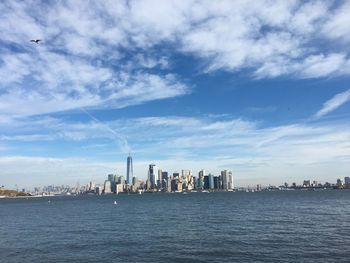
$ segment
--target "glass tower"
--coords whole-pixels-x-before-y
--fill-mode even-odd
[[[127,184],[131,185],[129,184],[131,184],[131,180],[133,177],[133,168],[132,157],[129,155],[127,158],[127,176],[126,181],[127,179]]]

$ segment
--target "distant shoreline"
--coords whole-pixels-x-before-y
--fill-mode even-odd
[[[187,194],[194,193],[192,194],[199,193],[254,193],[271,192],[275,192],[308,191],[312,191],[310,192],[317,191],[317,192],[324,191],[350,190],[349,188],[344,188],[340,189],[334,188],[329,188],[325,189],[321,188],[298,188],[294,189],[286,189],[282,190],[278,189],[272,189],[274,190],[269,189],[258,191],[244,191],[240,190],[232,191],[194,191],[172,192],[158,192],[146,191],[141,194]],[[74,197],[83,196],[109,196],[128,195],[128,194],[127,192],[122,192],[118,194],[112,193],[97,195],[99,194],[81,194],[73,195],[61,194],[39,195],[32,195],[10,196],[0,195],[0,199],[21,199],[36,198],[55,197],[59,197],[70,196]],[[139,195],[138,193],[134,192],[130,193],[128,193],[131,195]]]

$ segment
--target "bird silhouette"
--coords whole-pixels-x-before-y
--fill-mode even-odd
[[[38,43],[42,40],[38,39],[33,39],[31,40],[29,41],[31,42],[35,42],[33,43],[40,44]]]

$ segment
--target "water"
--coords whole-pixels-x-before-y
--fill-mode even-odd
[[[230,193],[155,194],[106,196],[56,197],[0,200],[0,262],[186,262],[350,262],[350,190],[342,191],[286,191],[282,192]]]

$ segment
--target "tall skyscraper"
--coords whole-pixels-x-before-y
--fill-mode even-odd
[[[131,182],[131,181],[133,177],[133,168],[132,157],[129,155],[127,158],[127,176],[126,181],[127,179],[127,184],[129,184],[130,186]]]
[[[233,179],[232,172],[227,170],[223,170],[225,171],[221,171],[222,188],[222,189],[226,190],[230,190],[234,188],[233,181]]]
[[[149,188],[151,189],[155,189],[156,185],[156,176],[158,173],[158,172],[157,168],[155,164],[150,164],[149,167],[148,174]]]

